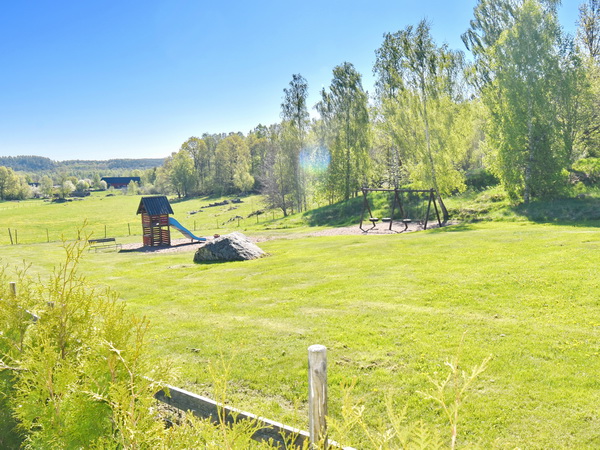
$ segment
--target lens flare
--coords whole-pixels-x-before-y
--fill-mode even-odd
[[[326,171],[330,163],[330,153],[327,148],[318,146],[320,147],[314,147],[304,148],[300,153],[300,165],[305,171],[314,172],[322,172]]]

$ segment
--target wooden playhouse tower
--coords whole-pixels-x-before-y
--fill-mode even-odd
[[[143,240],[143,245],[152,247],[164,245],[171,246],[169,222],[169,215],[174,213],[166,196],[153,196],[151,197],[142,197],[136,214],[142,214]]]

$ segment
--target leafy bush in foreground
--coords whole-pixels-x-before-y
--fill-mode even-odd
[[[5,375],[5,389],[9,389],[9,405],[27,446],[38,448],[49,447],[78,447],[99,444],[109,439],[127,447],[134,446],[139,441],[151,442],[152,436],[157,435],[162,425],[154,416],[152,395],[157,389],[156,384],[141,376],[143,374],[158,380],[165,374],[165,370],[149,358],[146,349],[147,321],[126,313],[123,305],[112,292],[90,289],[76,271],[76,267],[85,247],[82,240],[64,245],[67,261],[57,268],[48,282],[32,282],[26,277],[26,268],[18,274],[18,291],[16,296],[9,290],[5,270],[0,277],[0,295],[4,304],[0,311],[0,348],[3,368],[14,374],[8,381]],[[38,315],[39,321],[32,321],[32,314]]]

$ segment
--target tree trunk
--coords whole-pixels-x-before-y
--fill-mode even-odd
[[[524,192],[523,199],[526,204],[530,202],[531,198],[531,185],[532,167],[534,159],[533,131],[532,108],[532,102],[530,96],[528,107],[528,135],[527,140],[528,154],[527,161],[525,169]]]

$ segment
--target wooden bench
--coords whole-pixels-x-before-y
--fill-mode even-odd
[[[99,239],[89,239],[88,242],[90,246],[89,250],[93,249],[96,251],[102,248],[108,248],[113,247],[116,249],[121,249],[121,244],[116,243],[116,238],[101,238]]]

